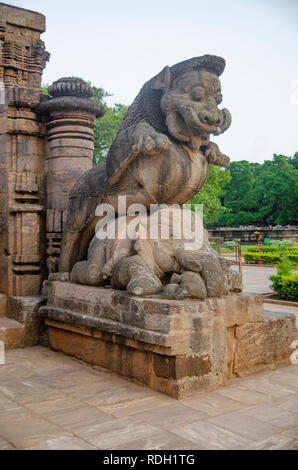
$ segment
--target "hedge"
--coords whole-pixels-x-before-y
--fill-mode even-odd
[[[262,248],[262,252],[266,253],[269,252],[279,252],[283,253],[288,252],[297,252],[298,254],[298,246],[289,246],[285,247],[275,246],[263,246]],[[257,247],[255,246],[250,246],[252,247],[248,247],[247,250],[249,252],[257,252]]]
[[[267,253],[263,252],[259,253],[253,252],[248,251],[243,254],[245,261],[250,264],[257,264],[259,260],[263,260],[264,265],[265,264],[276,264],[280,262],[285,257],[285,253],[274,253],[276,252],[271,253]],[[288,252],[286,254],[287,259],[293,263],[294,264],[298,264],[298,253],[294,253]]]
[[[292,242],[289,240],[284,239],[282,240],[270,240],[269,244],[270,246],[281,247],[286,247],[291,246]]]
[[[272,287],[277,294],[278,298],[293,301],[298,301],[298,274],[291,274],[287,275],[273,275],[269,277],[273,282]]]
[[[246,262],[252,264],[257,264],[259,260],[263,260],[264,265],[265,264],[275,264],[279,262],[281,258],[279,253],[261,253],[247,252],[243,254],[243,255]]]

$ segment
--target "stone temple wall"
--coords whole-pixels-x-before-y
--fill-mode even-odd
[[[284,239],[298,241],[298,226],[258,226],[236,227],[211,227],[211,226],[207,228],[209,234],[211,238],[216,238],[221,237],[223,242],[228,241],[232,241],[236,239],[240,239],[242,243],[249,243],[256,244],[256,238],[254,232],[258,231],[262,234],[264,238],[269,238],[272,240],[279,240]]]
[[[2,87],[1,123],[0,182],[0,291],[8,295],[27,296],[39,294],[44,270],[44,235],[45,179],[45,126],[37,121],[36,108],[40,101],[40,90],[42,73],[49,55],[45,50],[44,44],[40,39],[40,34],[45,31],[45,17],[41,14],[0,4],[0,79]]]
[[[40,36],[45,30],[45,18],[42,14],[0,3],[0,204],[0,293],[11,296],[39,296],[43,280],[47,278],[48,272],[54,272],[57,268],[63,225],[66,215],[69,191],[81,174],[92,167],[94,119],[104,113],[103,107],[90,100],[93,93],[92,88],[80,79],[64,78],[56,81],[49,88],[51,96],[41,95],[42,73],[50,57]]]

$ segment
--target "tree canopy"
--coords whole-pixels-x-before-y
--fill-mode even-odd
[[[209,174],[207,181],[201,191],[194,196],[191,200],[191,204],[203,204],[203,213],[204,225],[209,224],[210,225],[216,222],[220,214],[224,214],[229,211],[222,203],[221,198],[223,194],[224,188],[229,182],[231,180],[231,176],[229,172],[214,165],[210,165]]]
[[[272,225],[277,224],[284,225],[297,223],[297,205],[298,171],[297,167],[298,161],[298,152],[292,157],[274,154],[272,160],[266,160],[263,164],[251,163],[245,160],[231,163],[230,171],[231,175],[231,181],[225,186],[222,198],[222,203],[231,211],[228,213],[221,214],[215,224],[219,225],[236,226],[249,224]]]
[[[95,120],[96,126],[94,130],[94,152],[93,163],[98,164],[105,161],[109,149],[115,137],[121,122],[128,108],[126,105],[118,103],[111,107],[109,107],[105,101],[105,97],[113,96],[102,88],[93,87],[94,96],[91,98],[97,102],[103,104],[105,108],[105,113],[103,117]]]

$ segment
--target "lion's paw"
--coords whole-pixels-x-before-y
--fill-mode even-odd
[[[137,275],[131,279],[127,286],[127,290],[130,295],[143,296],[148,295],[152,295],[161,292],[162,288],[162,285],[160,281],[154,274],[150,273],[146,273]]]

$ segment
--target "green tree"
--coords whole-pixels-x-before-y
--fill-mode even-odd
[[[95,120],[96,126],[94,130],[94,152],[93,163],[97,164],[105,162],[108,151],[116,135],[122,120],[123,119],[128,107],[126,105],[117,103],[113,106],[109,107],[105,101],[105,98],[112,95],[107,92],[102,88],[93,87],[94,96],[91,98],[97,102],[104,105],[105,109],[105,113],[103,117]]]
[[[254,163],[250,163],[246,161],[234,162],[230,166],[231,179],[230,183],[224,187],[223,202],[224,206],[231,210],[231,212],[221,214],[217,220],[216,225],[236,226],[250,224],[260,224],[264,225],[275,224],[279,224],[284,225],[294,223],[297,219],[297,184],[298,186],[297,152],[292,158],[287,156],[274,154],[272,160],[267,160],[262,164]]]
[[[229,208],[234,212],[239,212],[243,210],[255,209],[255,204],[253,198],[253,191],[254,187],[255,179],[254,173],[250,163],[244,160],[237,162],[232,162],[229,169],[231,176],[231,180],[229,186],[225,188],[224,195],[224,199],[225,205]]]
[[[283,155],[279,155],[273,154],[273,160],[264,161],[263,169],[259,177],[256,182],[255,189],[255,198],[258,202],[258,213],[261,217],[262,224],[277,224],[284,225],[294,223],[297,219],[297,201],[298,179],[298,170],[291,163],[291,158]]]
[[[105,106],[105,115],[101,118],[95,121],[96,126],[94,130],[94,154],[93,163],[96,164],[101,163],[105,161],[109,149],[115,137],[128,106],[121,104],[116,104],[111,107]]]
[[[205,225],[211,225],[218,219],[219,215],[225,213],[230,210],[223,206],[221,198],[223,194],[223,188],[231,181],[231,176],[229,172],[216,166],[210,165],[209,175],[207,181],[204,186],[202,190],[194,196],[191,200],[191,204],[203,204],[203,208],[204,222]]]
[[[289,163],[292,164],[298,171],[298,152],[295,152],[294,156],[289,160]]]
[[[226,185],[223,192],[223,203],[226,208],[230,210],[230,213],[222,213],[217,220],[217,224],[221,225],[236,226],[243,224],[248,224],[252,223],[252,215],[249,211],[255,211],[256,207],[256,202],[253,195],[255,180],[255,173],[259,171],[258,167],[253,168],[249,162],[245,160],[237,162],[232,162],[229,170],[231,177],[230,183]]]
[[[49,96],[48,90],[48,86],[50,85],[42,83],[41,86],[42,94],[48,95]]]

